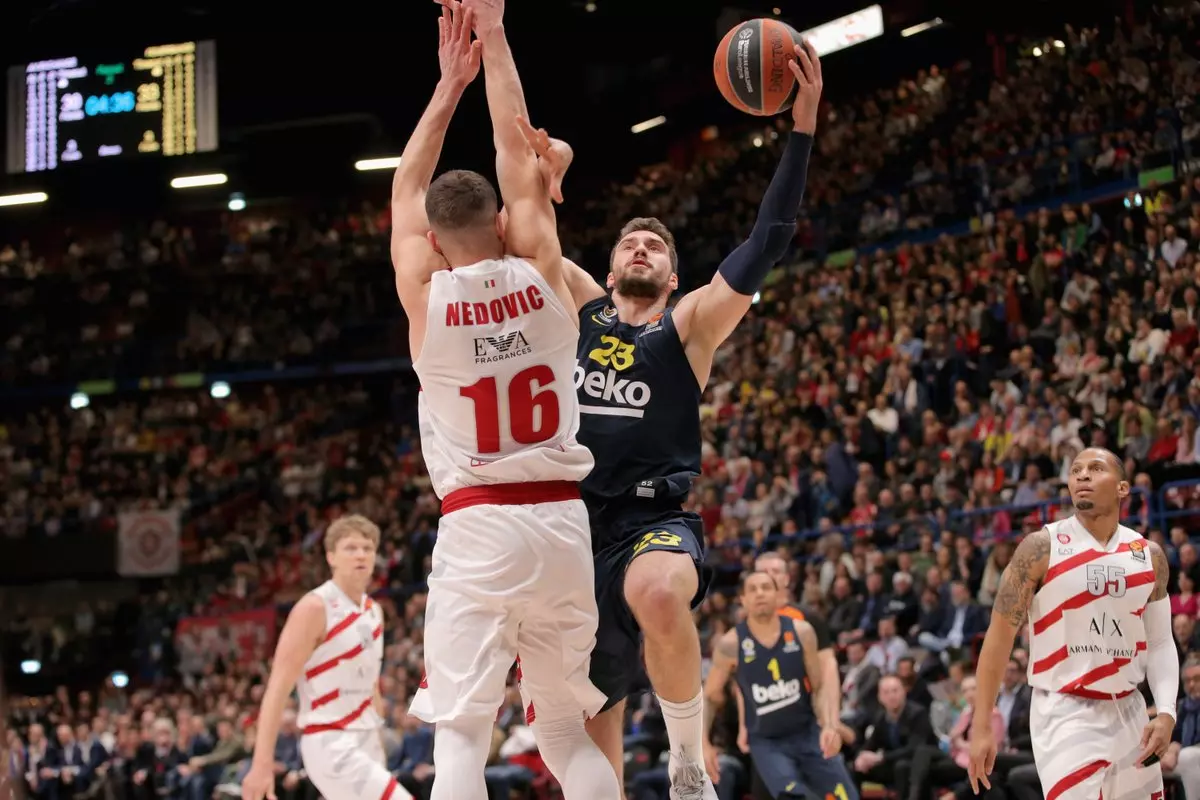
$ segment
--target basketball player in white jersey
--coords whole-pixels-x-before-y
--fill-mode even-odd
[[[562,785],[566,799],[615,800],[620,794],[613,769],[585,732],[585,717],[597,713],[606,700],[587,678],[597,622],[589,523],[577,484],[594,466],[590,452],[574,440],[580,417],[573,382],[578,326],[563,279],[555,216],[533,152],[516,121],[525,102],[503,31],[482,40],[482,57],[497,154],[496,168],[508,220],[501,219],[496,194],[487,180],[476,173],[452,170],[430,183],[454,106],[479,67],[480,43],[470,43],[472,13],[448,1],[441,24],[442,81],[404,151],[393,185],[393,256],[398,294],[409,321],[412,364],[421,382],[419,408],[423,455],[443,512],[434,552],[425,622],[425,675],[410,711],[435,727],[433,800],[479,800],[486,797],[484,771],[497,710],[503,704],[506,678],[519,652],[530,721],[544,762]]]
[[[1162,800],[1163,782],[1159,760],[1169,745],[1175,722],[1179,672],[1167,596],[1168,564],[1162,549],[1119,523],[1121,501],[1130,493],[1122,461],[1108,450],[1090,447],[1074,458],[1068,481],[1076,515],[1053,523],[1022,541],[1003,575],[977,668],[979,708],[993,707],[1018,628],[1028,620],[1030,631],[1029,683],[1033,688],[1031,723],[1035,761],[1044,794],[1051,800]],[[974,791],[987,787],[998,747],[985,714],[979,714],[972,728],[969,774]],[[1158,713],[1152,720],[1137,685],[1147,681]]]
[[[242,784],[242,800],[275,799],[275,749],[281,718],[293,688],[298,689],[302,760],[309,779],[326,800],[399,800],[412,797],[386,769],[382,737],[382,716],[377,688],[383,653],[383,613],[366,593],[375,568],[375,558],[380,538],[379,527],[360,515],[338,518],[327,528],[324,543],[332,578],[303,597],[291,610],[279,639],[259,713],[252,765]]]

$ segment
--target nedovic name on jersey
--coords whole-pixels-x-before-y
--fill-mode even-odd
[[[595,468],[582,482],[583,495],[590,507],[604,506],[622,498],[654,498],[654,494],[685,497],[692,477],[699,474],[701,445],[699,411],[701,393],[669,309],[639,327],[620,322],[608,297],[588,303],[580,310],[580,334],[574,378],[580,413],[579,442],[589,447],[595,458]],[[662,483],[669,482],[671,489],[664,489]]]
[[[746,722],[748,735],[769,738],[782,738],[809,731],[815,724],[809,682],[805,669],[803,648],[792,619],[780,615],[780,637],[773,647],[767,647],[755,639],[744,620],[736,626],[740,650],[735,675],[746,705]]]

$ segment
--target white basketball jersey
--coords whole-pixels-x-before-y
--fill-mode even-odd
[[[379,727],[381,722],[373,703],[380,673],[383,651],[382,612],[368,596],[360,604],[353,601],[331,579],[311,592],[324,602],[327,634],[308,660],[297,685],[300,703],[298,723],[302,729],[316,727],[323,730],[369,730]]]
[[[1134,690],[1145,677],[1147,640],[1142,616],[1155,586],[1155,575],[1147,541],[1131,529],[1120,525],[1106,548],[1101,546],[1074,516],[1048,525],[1051,549],[1048,570],[1032,602],[1029,616],[1030,636],[1029,685],[1046,691],[1088,695],[1115,695]]]
[[[590,472],[594,463],[590,451],[575,441],[580,416],[573,382],[578,334],[575,318],[538,272],[525,260],[510,257],[434,273],[429,290],[427,331],[420,355],[413,365],[422,385],[418,403],[423,455],[436,493],[443,499],[454,490],[474,485],[565,480],[578,482]]]

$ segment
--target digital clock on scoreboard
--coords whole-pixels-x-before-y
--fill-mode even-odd
[[[8,74],[7,169],[9,173],[42,172],[124,155],[175,156],[214,150],[217,146],[216,75],[215,43],[209,40],[148,47],[123,59],[88,60],[72,57],[46,60],[11,67]]]

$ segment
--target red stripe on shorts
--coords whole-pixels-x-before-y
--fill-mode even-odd
[[[1110,766],[1111,762],[1104,760],[1098,760],[1085,765],[1062,778],[1052,786],[1046,795],[1045,800],[1055,800],[1083,781],[1101,770]]]
[[[577,500],[581,497],[577,483],[570,481],[544,481],[542,482],[510,483],[467,487],[456,490],[448,494],[442,503],[441,514],[446,515],[455,511],[479,505],[530,505]]]
[[[392,777],[385,788],[381,797],[380,800],[388,800],[398,787],[398,783],[395,777]]]

